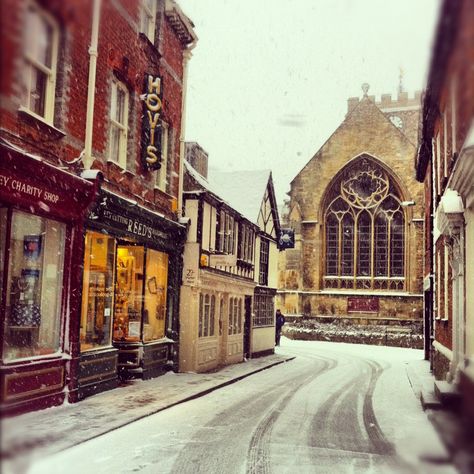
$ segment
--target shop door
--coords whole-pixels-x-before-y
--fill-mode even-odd
[[[244,348],[243,346],[244,352],[244,357],[248,359],[250,356],[251,329],[251,318],[252,300],[252,296],[245,296],[245,308],[244,331],[244,342],[243,340]]]
[[[424,292],[424,356],[425,360],[429,360],[432,365],[431,354],[431,349],[434,338],[433,332],[432,297],[432,292],[431,288]]]
[[[145,253],[144,247],[135,245],[121,243],[117,245],[115,295],[113,335],[114,342],[137,342],[141,341],[142,323],[144,269]]]

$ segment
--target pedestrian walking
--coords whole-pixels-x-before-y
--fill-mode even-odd
[[[285,318],[284,316],[279,309],[277,309],[276,314],[276,321],[275,342],[276,346],[279,346],[280,344],[281,331],[283,326],[285,323]]]

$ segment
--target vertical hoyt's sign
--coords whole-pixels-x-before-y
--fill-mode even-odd
[[[145,167],[150,170],[156,170],[160,168],[162,159],[161,150],[161,137],[162,129],[161,124],[162,102],[162,86],[160,78],[147,74],[145,77],[145,92],[143,96],[144,104],[144,108],[142,130],[142,162]]]

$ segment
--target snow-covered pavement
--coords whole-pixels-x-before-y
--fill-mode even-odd
[[[422,378],[427,375],[421,351],[407,349],[308,341],[293,341],[283,338],[277,357],[295,359],[242,379],[238,382],[155,414],[56,454],[35,460],[26,472],[31,474],[78,473],[118,473],[135,472],[158,473],[318,473],[372,472],[445,473],[455,472],[447,462],[447,455],[419,402],[418,391]],[[110,393],[108,403],[126,403],[126,397],[111,396],[118,390]],[[220,372],[214,374],[196,375],[197,379],[218,376]],[[162,378],[165,383],[180,377],[170,375]],[[48,410],[53,418],[57,409]]]

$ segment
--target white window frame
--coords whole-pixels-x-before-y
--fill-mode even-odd
[[[25,73],[25,91],[24,102],[22,109],[26,110],[32,115],[52,124],[54,117],[55,93],[56,86],[57,64],[59,44],[59,27],[57,22],[53,16],[40,7],[35,2],[30,2],[27,7],[29,9],[38,16],[51,27],[52,31],[51,58],[51,68],[41,63],[28,52],[28,41],[38,41],[38,39],[31,35],[32,32],[26,24],[25,35],[25,48],[24,55],[27,65]],[[44,114],[40,115],[33,110],[30,101],[32,89],[32,72],[35,68],[36,69],[47,75],[44,103]]]
[[[156,0],[152,0],[152,5],[151,10],[148,4],[147,0],[142,0],[141,5],[141,21],[140,30],[154,45],[156,22],[157,4]]]
[[[167,122],[161,121],[161,167],[156,172],[155,183],[155,187],[159,189],[165,193],[167,189],[167,182],[168,160],[169,138],[169,126]]]
[[[112,83],[111,99],[110,114],[109,151],[109,160],[116,163],[124,169],[127,169],[127,150],[128,128],[129,102],[129,93],[127,88],[124,84],[117,80],[113,80]],[[115,118],[117,107],[117,92],[119,89],[125,94],[124,101],[124,110],[123,119],[124,123],[119,122]],[[119,134],[118,157],[112,156],[113,146],[112,147],[113,131],[115,127],[119,130]]]
[[[199,313],[198,336],[199,338],[210,337],[215,337],[215,321],[216,303],[216,299],[215,295],[207,293],[201,293],[199,299]]]

